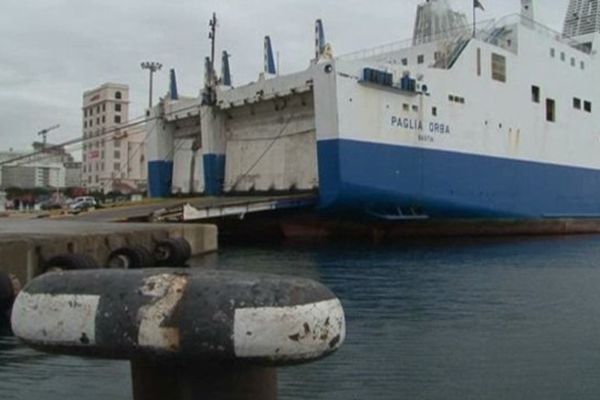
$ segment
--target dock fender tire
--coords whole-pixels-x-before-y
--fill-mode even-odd
[[[184,238],[183,237],[173,238],[172,240],[176,241],[181,248],[182,252],[183,252],[182,256],[184,257],[185,261],[188,261],[192,256],[191,246],[188,241]]]
[[[16,296],[14,288],[13,281],[10,276],[10,275],[4,272],[0,271],[0,313],[4,313],[9,311],[12,306],[14,300]]]
[[[107,263],[107,268],[120,269],[141,269],[154,267],[156,263],[151,252],[142,246],[134,246],[130,247],[122,247],[112,252],[109,257]]]
[[[155,244],[154,255],[157,262],[157,265],[167,267],[179,267],[184,266],[189,259],[189,255],[190,253],[187,242],[184,243],[181,238],[171,238],[159,241]]]
[[[44,269],[44,273],[48,272],[70,270],[95,269],[99,269],[100,267],[92,257],[86,254],[62,254],[52,258],[47,262],[45,264]]]

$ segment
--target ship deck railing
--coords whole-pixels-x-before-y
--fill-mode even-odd
[[[500,27],[515,26],[524,26],[556,41],[567,45],[586,54],[590,54],[591,50],[583,45],[583,43],[572,38],[566,37],[561,33],[550,28],[534,20],[532,20],[520,14],[513,14],[497,19],[489,19],[478,22],[475,28],[475,35],[473,35],[473,25],[463,26],[452,30],[441,32],[436,35],[432,35],[428,41],[419,41],[417,44],[414,39],[407,39],[357,51],[340,55],[336,59],[342,61],[351,61],[366,60],[380,62],[389,62],[393,63],[398,61],[396,56],[392,58],[391,55],[413,47],[436,42],[449,41],[460,43],[458,39],[475,38],[483,41],[492,45],[505,48],[497,39],[495,35]],[[436,63],[435,67],[440,68],[445,66],[440,63]],[[507,50],[514,51],[512,48]]]

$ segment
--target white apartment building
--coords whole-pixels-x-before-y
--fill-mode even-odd
[[[129,88],[126,84],[106,83],[95,89],[85,92],[83,96],[83,137],[82,176],[83,186],[93,191],[109,192],[114,191],[128,192],[145,189],[146,181],[146,158],[145,140],[146,134],[144,125],[139,125],[128,127],[129,105]]]

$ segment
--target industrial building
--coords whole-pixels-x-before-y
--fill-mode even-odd
[[[14,159],[21,158],[17,161],[0,166],[0,188],[16,187],[24,189],[44,188],[51,189],[81,186],[81,163],[74,161],[73,157],[61,146],[36,142],[33,145],[33,153],[25,151],[11,151],[0,152],[0,162],[6,162]]]

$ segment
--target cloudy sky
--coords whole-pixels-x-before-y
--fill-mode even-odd
[[[156,95],[163,95],[168,89],[168,67],[177,69],[180,94],[197,95],[203,79],[203,58],[208,54],[207,23],[214,10],[219,16],[218,49],[231,52],[234,85],[255,80],[262,67],[262,42],[265,34],[271,35],[275,49],[280,52],[282,73],[305,69],[313,52],[313,24],[316,17],[324,20],[327,40],[333,44],[334,53],[340,54],[410,38],[416,6],[420,0],[103,0],[0,0],[0,149],[27,149],[40,129],[58,123],[62,129],[53,132],[50,141],[57,142],[81,136],[81,93],[107,81],[129,84],[131,89],[131,118],[141,115],[147,102],[147,75],[139,67],[140,61],[158,60],[166,66],[155,81]],[[537,0],[537,20],[560,31],[568,0]],[[496,18],[519,11],[521,0],[481,0],[486,8],[485,13],[478,13],[480,19]],[[470,14],[471,0],[450,0],[453,6]]]

